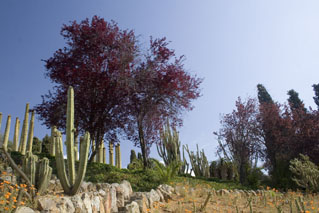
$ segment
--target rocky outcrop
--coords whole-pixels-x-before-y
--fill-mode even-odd
[[[155,202],[162,202],[171,197],[172,194],[175,189],[167,185],[161,185],[155,190],[153,189],[149,192],[133,192],[131,185],[128,181],[122,181],[120,184],[116,183],[111,184],[103,183],[94,184],[89,182],[83,182],[80,188],[80,192],[74,196],[61,196],[63,195],[57,179],[52,179],[49,187],[55,195],[49,195],[41,196],[38,200],[38,210],[41,212],[54,212],[77,213],[106,213],[119,212],[142,213],[147,212],[147,209],[151,209]]]

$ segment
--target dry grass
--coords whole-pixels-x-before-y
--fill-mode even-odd
[[[172,197],[174,198],[167,203],[160,205],[156,203],[153,208],[148,211],[153,212],[172,212],[176,213],[199,212],[205,212],[209,213],[218,212],[291,212],[304,212],[308,213],[313,212],[319,212],[319,195],[315,194],[304,194],[300,192],[292,192],[282,193],[275,189],[268,188],[255,194],[249,191],[237,190],[230,190],[222,195],[221,191],[217,191],[208,184],[199,184],[195,186],[190,186],[184,183],[178,183],[174,185],[177,194]],[[212,195],[209,199],[205,208],[204,205],[210,192]]]

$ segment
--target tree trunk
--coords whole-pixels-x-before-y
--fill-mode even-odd
[[[141,149],[143,159],[143,163],[144,171],[148,166],[146,145],[144,138],[144,135],[142,123],[138,120],[138,130],[140,143]]]

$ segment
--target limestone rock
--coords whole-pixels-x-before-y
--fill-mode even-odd
[[[126,210],[127,213],[140,213],[140,209],[138,204],[136,202],[132,201],[131,203],[125,206]]]
[[[16,211],[14,212],[17,213],[34,213],[36,212],[32,209],[28,207],[18,207]]]

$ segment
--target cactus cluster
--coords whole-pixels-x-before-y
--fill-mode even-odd
[[[75,133],[74,124],[74,92],[72,87],[69,87],[68,91],[67,114],[67,126],[66,130],[67,138],[66,136],[67,153],[67,157],[68,173],[66,172],[66,168],[64,162],[63,148],[62,137],[61,133],[57,130],[54,133],[54,142],[56,146],[56,163],[58,175],[60,181],[65,193],[69,195],[73,195],[77,193],[81,183],[83,181],[86,171],[89,151],[90,139],[90,133],[86,132],[83,140],[81,141],[80,148],[79,166],[77,173],[75,170],[75,164],[74,141],[74,131]]]
[[[47,189],[52,173],[52,169],[49,165],[49,160],[46,158],[39,160],[37,156],[32,154],[32,152],[29,152],[24,156],[23,161],[22,169],[27,176],[31,182],[31,184],[36,186],[37,189],[39,194],[41,194]]]
[[[186,145],[185,148],[189,156],[190,162],[193,170],[196,177],[207,177],[207,179],[210,175],[209,170],[209,166],[207,158],[203,150],[199,152],[198,144],[197,146],[197,150],[196,155],[193,151],[189,151],[188,145]]]
[[[157,150],[159,155],[163,160],[166,166],[167,166],[174,162],[179,162],[181,161],[180,150],[180,144],[178,132],[173,128],[172,131],[168,121],[167,122],[162,133],[161,134],[161,141],[157,146]]]
[[[39,160],[37,156],[32,154],[33,131],[34,121],[34,111],[32,114],[32,118],[30,122],[31,127],[29,133],[29,138],[28,151],[26,155],[25,155],[23,159],[22,172],[7,153],[8,149],[8,141],[10,129],[11,120],[11,116],[8,115],[6,126],[3,143],[2,148],[6,154],[9,159],[9,161],[12,165],[24,178],[29,184],[34,185],[38,189],[38,193],[41,194],[45,191],[48,185],[52,173],[52,169],[49,165],[49,160],[46,158]],[[18,140],[17,135],[18,135],[19,119],[16,119],[16,123],[15,128],[13,149],[15,152],[18,148],[17,141]],[[28,110],[28,103],[27,108]]]
[[[210,177],[212,177],[223,180],[234,180],[237,178],[238,174],[236,167],[233,162],[231,162],[225,161],[222,157],[220,160],[216,161],[212,161],[210,165]]]

